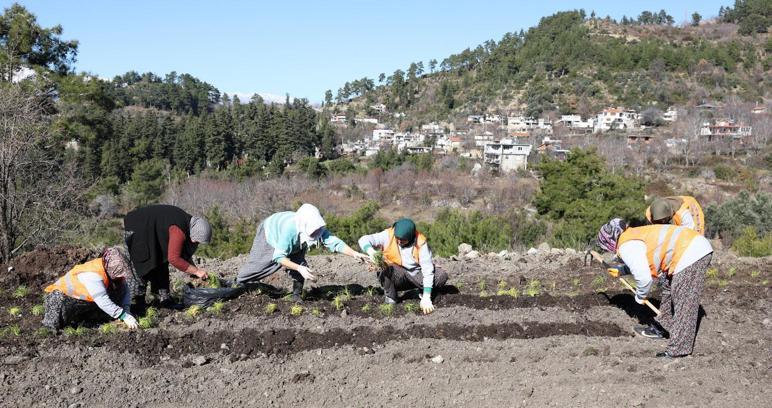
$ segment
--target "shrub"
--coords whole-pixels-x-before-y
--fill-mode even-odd
[[[716,178],[720,180],[727,181],[731,181],[736,177],[737,173],[732,167],[723,164],[719,164],[713,168]]]
[[[356,167],[351,161],[345,158],[339,158],[341,159],[329,160],[324,163],[326,166],[329,173],[337,174],[340,175],[355,171]]]
[[[345,242],[350,243],[357,242],[361,236],[385,229],[389,224],[384,220],[376,215],[380,207],[376,201],[368,201],[354,213],[348,216],[338,216],[330,214],[325,214],[325,220],[327,224],[327,229],[334,235],[338,237]]]
[[[486,215],[478,211],[467,213],[457,210],[443,209],[438,215],[433,223],[419,223],[418,229],[426,235],[433,252],[436,256],[446,257],[456,254],[458,245],[464,241],[480,251],[497,251],[510,248],[512,241],[512,233],[510,225],[505,218],[500,216]]]
[[[768,232],[763,236],[759,237],[755,227],[747,227],[743,229],[742,234],[736,239],[732,245],[732,249],[742,256],[761,257],[772,255],[772,232]]]
[[[752,195],[746,191],[741,191],[735,198],[720,205],[710,205],[705,210],[705,215],[707,231],[707,235],[713,237],[718,236],[727,243],[731,243],[742,232],[745,227],[754,227],[757,234],[763,237],[772,232],[772,194],[761,192]]]
[[[212,239],[209,245],[202,245],[198,248],[198,252],[203,256],[224,259],[231,258],[249,252],[257,226],[248,220],[243,219],[235,220],[227,220],[218,206],[213,206],[205,213],[205,217],[212,227]]]
[[[598,228],[613,217],[631,218],[640,216],[645,208],[643,183],[639,180],[610,172],[601,157],[593,150],[572,149],[566,161],[545,159],[535,167],[542,176],[541,190],[534,199],[534,203],[540,215],[556,222],[557,226],[553,233],[553,246],[583,247],[586,242],[597,234]]]

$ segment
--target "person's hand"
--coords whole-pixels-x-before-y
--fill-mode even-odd
[[[372,263],[376,263],[375,256],[377,253],[377,251],[372,247],[368,247],[366,253],[367,251],[367,256]]]
[[[199,269],[197,269],[194,273],[193,271],[193,275],[203,280],[207,280],[208,278],[208,274],[206,271]]]
[[[312,274],[312,272],[308,267],[301,265],[299,265],[297,270],[305,280],[316,281],[316,276]]]
[[[358,260],[363,261],[370,261],[372,257],[367,254],[362,253],[358,252],[355,252],[355,256]]]
[[[130,330],[134,330],[138,328],[138,323],[135,317],[134,317],[130,314],[124,312],[120,317],[120,318],[123,322]]]
[[[427,293],[424,293],[421,298],[420,305],[421,310],[425,314],[429,314],[433,312],[434,311],[434,307],[431,300],[431,295]]]

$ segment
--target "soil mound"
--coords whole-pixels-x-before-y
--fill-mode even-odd
[[[0,284],[6,287],[24,284],[32,289],[39,288],[61,276],[78,263],[82,263],[98,255],[95,251],[85,248],[67,245],[60,245],[51,247],[39,246],[32,250],[12,259],[6,264],[0,265]],[[8,271],[8,267],[13,267],[12,271]]]

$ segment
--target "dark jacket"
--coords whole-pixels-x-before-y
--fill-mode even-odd
[[[169,228],[174,225],[180,228],[187,236],[186,243],[181,257],[192,264],[192,256],[196,248],[189,238],[189,229],[192,216],[181,209],[170,205],[152,205],[133,210],[124,217],[124,228],[126,232],[126,242],[131,260],[138,275],[142,277],[155,268],[168,263]]]

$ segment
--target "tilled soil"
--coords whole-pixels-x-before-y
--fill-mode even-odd
[[[414,292],[403,293],[403,301],[391,310],[382,309],[375,280],[361,265],[339,256],[311,257],[310,264],[324,276],[310,287],[298,316],[290,314],[294,304],[284,299],[280,290],[253,291],[225,304],[220,314],[209,311],[192,318],[182,312],[161,310],[157,328],[105,335],[91,327],[80,335],[47,335],[38,331],[40,316],[31,316],[32,306],[41,303],[39,276],[25,274],[31,293],[16,298],[10,285],[0,295],[0,406],[370,406],[768,406],[772,363],[770,307],[769,263],[719,256],[703,297],[703,313],[694,354],[686,359],[662,360],[653,357],[667,342],[636,337],[631,326],[651,320],[651,314],[592,266],[584,266],[580,255],[553,253],[530,256],[487,257],[460,261],[441,260],[455,286],[436,294],[434,314],[421,316]],[[241,259],[204,262],[206,269],[231,277]],[[288,288],[290,280],[278,273],[270,282]],[[12,307],[20,308],[21,316],[9,314]],[[350,295],[337,304],[333,299],[344,294]],[[270,315],[265,312],[269,304],[277,305]]]

